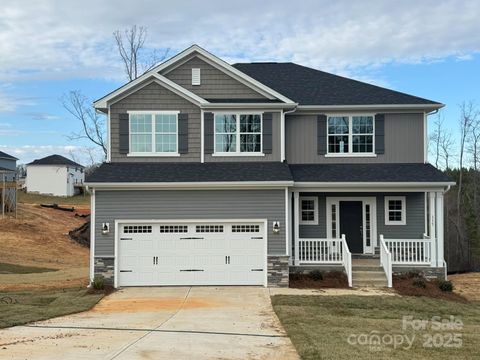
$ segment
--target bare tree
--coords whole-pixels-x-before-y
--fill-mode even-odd
[[[434,157],[435,167],[439,168],[440,153],[441,147],[442,137],[444,136],[443,125],[443,118],[441,117],[441,113],[439,112],[436,119],[434,123],[434,129],[431,135],[430,136],[430,141],[433,146],[429,148],[432,149],[432,153]]]
[[[107,152],[105,130],[105,117],[97,113],[91,105],[91,101],[78,90],[73,90],[68,93],[63,95],[61,99],[61,102],[64,108],[77,119],[82,123],[82,130],[76,133],[72,133],[68,138],[72,140],[87,139],[94,144],[102,149],[102,150],[106,158]]]
[[[454,154],[455,142],[452,136],[452,133],[450,132],[447,133],[445,129],[440,139],[440,158],[443,160],[445,169],[450,169],[450,160],[455,156]]]
[[[158,50],[149,50],[144,47],[148,32],[146,27],[134,25],[122,31],[116,30],[113,34],[117,47],[118,52],[122,60],[127,77],[129,81],[136,79],[139,76],[153,68],[156,64],[165,59],[169,51],[169,48],[161,55]]]

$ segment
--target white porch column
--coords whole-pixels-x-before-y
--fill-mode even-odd
[[[300,211],[299,196],[299,192],[295,190],[294,195],[294,210],[293,208],[294,216],[294,237],[293,242],[294,240],[295,258],[295,265],[299,265],[299,242],[298,244],[299,238],[299,215]]]
[[[437,263],[436,267],[442,267],[444,259],[444,208],[443,201],[444,197],[443,192],[437,192],[436,195],[436,239],[437,257],[436,259]]]
[[[431,240],[431,249],[430,247],[431,255],[431,267],[435,267],[437,263],[437,250],[436,227],[436,209],[435,192],[428,192],[429,206],[429,236]]]

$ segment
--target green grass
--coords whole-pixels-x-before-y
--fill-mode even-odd
[[[25,193],[24,191],[20,191],[17,193],[19,203],[38,204],[51,204],[55,203],[59,205],[90,205],[90,194],[71,196],[73,197],[62,197],[45,195],[29,193]]]
[[[0,274],[24,274],[39,273],[50,272],[57,271],[54,269],[35,267],[18,265],[5,263],[0,263]]]
[[[60,289],[44,291],[30,291],[0,292],[0,328],[15,326],[59,316],[80,312],[88,310],[96,304],[103,296],[103,294],[88,294],[86,289]]]
[[[346,359],[350,360],[375,359],[469,359],[480,358],[480,303],[459,303],[422,297],[370,296],[294,296],[276,295],[271,298],[274,309],[302,359]],[[462,330],[435,331],[430,328],[426,330],[413,331],[411,327],[404,331],[402,327],[403,316],[413,316],[414,319],[431,320],[434,315],[446,320],[451,315],[458,317],[464,324]],[[415,335],[411,349],[404,349],[403,345],[394,349],[392,345],[377,346],[350,344],[348,340],[357,339],[359,334],[367,334],[367,339],[376,334],[382,337],[387,334],[402,336],[405,342],[405,334],[411,339]],[[438,344],[448,342],[451,333],[461,333],[462,344],[460,348],[433,347],[427,348],[423,346],[429,337],[435,336]],[[384,339],[389,340],[388,336]]]

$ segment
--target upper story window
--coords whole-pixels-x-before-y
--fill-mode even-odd
[[[240,154],[244,155],[253,154],[260,154],[262,150],[262,114],[215,114],[214,120],[215,136],[215,154],[222,154],[229,155]]]
[[[129,117],[130,121],[130,153],[144,155],[153,154],[157,155],[165,154],[169,155],[178,153],[178,112],[137,112],[131,112]]]
[[[374,117],[371,115],[342,115],[340,116],[329,116],[327,122],[328,150],[328,154],[343,154],[347,155],[356,154],[374,154]]]

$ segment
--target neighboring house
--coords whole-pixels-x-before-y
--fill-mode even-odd
[[[263,285],[288,286],[289,271],[307,271],[313,268],[344,269],[350,280],[352,270],[362,265],[356,257],[367,258],[363,271],[353,271],[353,285],[363,285],[362,279],[390,286],[392,271],[403,272],[418,269],[431,276],[444,276],[443,194],[453,183],[448,177],[427,162],[427,114],[444,106],[439,103],[290,63],[248,63],[231,65],[195,45],[93,103],[96,109],[108,115],[108,160],[86,180],[92,190],[91,277],[102,275],[116,286],[136,286],[137,285]]]
[[[84,171],[84,166],[77,163],[60,155],[52,155],[44,158],[35,160],[27,165],[27,171],[26,184],[27,192],[45,194],[59,196],[72,196],[78,193],[83,185],[85,176]]]
[[[0,151],[0,212],[3,216],[7,212],[11,212],[15,211],[16,205],[16,184],[12,182],[16,181],[16,166],[17,158],[8,154],[4,152]]]

